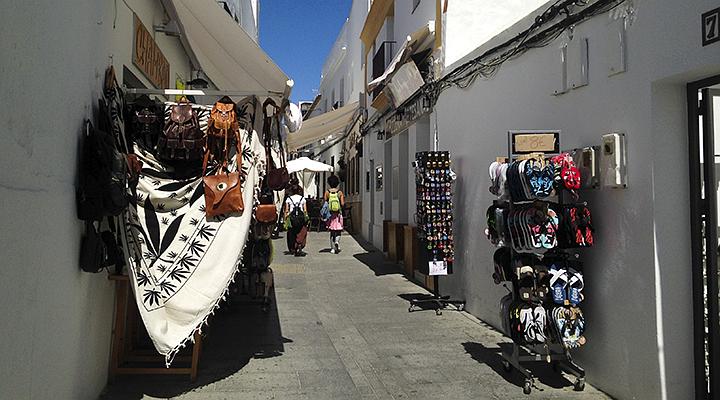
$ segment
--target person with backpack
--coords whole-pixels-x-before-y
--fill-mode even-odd
[[[345,200],[343,192],[339,190],[340,179],[335,175],[331,175],[327,180],[330,189],[324,193],[324,198],[328,205],[330,216],[326,223],[330,233],[331,253],[335,254],[339,253],[339,242],[342,230],[344,229],[343,222],[342,210],[345,204]]]
[[[287,240],[288,252],[297,256],[301,255],[305,244],[307,217],[307,208],[306,201],[303,195],[303,188],[298,184],[293,184],[287,190],[289,194],[285,203],[285,210],[284,214],[287,228]],[[305,234],[302,233],[303,229],[305,229]]]

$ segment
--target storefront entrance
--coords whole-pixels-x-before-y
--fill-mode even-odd
[[[718,275],[718,258],[720,251],[718,244],[718,211],[720,207],[718,191],[720,175],[720,75],[688,84],[689,147],[691,203],[692,261],[693,285],[695,389],[696,399],[709,399],[720,398],[720,319]]]

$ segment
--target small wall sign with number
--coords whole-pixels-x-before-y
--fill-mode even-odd
[[[702,14],[702,28],[703,40],[702,42],[703,46],[706,46],[716,42],[720,41],[720,7]]]

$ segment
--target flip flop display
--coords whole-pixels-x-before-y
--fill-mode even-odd
[[[486,234],[491,243],[499,248],[495,253],[493,279],[496,284],[512,282],[512,293],[503,299],[501,309],[503,325],[515,343],[525,345],[561,344],[565,349],[576,349],[585,344],[585,319],[579,306],[585,298],[583,292],[585,285],[582,263],[577,260],[580,255],[571,253],[571,249],[594,246],[595,232],[587,203],[563,203],[567,193],[576,202],[582,185],[580,173],[571,156],[567,152],[548,157],[534,153],[521,159],[504,162],[499,158],[489,166],[490,192],[499,197],[486,212],[487,225]],[[546,345],[548,363],[557,358],[551,357]]]

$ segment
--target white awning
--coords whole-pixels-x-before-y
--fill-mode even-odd
[[[220,90],[239,90],[251,92],[270,92],[282,96],[288,82],[288,78],[273,61],[231,17],[219,6],[216,0],[162,0],[170,14],[174,10],[181,33],[181,39],[184,45],[189,47],[201,69]]]
[[[432,47],[434,40],[434,21],[429,21],[426,25],[406,37],[406,40],[403,42],[383,74],[368,83],[368,91],[370,92],[385,81],[389,76],[393,74],[397,66],[403,64],[414,54],[419,53]]]
[[[358,106],[358,102],[354,102],[341,108],[311,118],[304,121],[301,129],[296,132],[289,135],[287,141],[289,150],[292,151],[321,140],[322,139],[331,140],[339,135],[345,134],[357,112]]]
[[[317,172],[334,172],[334,167],[330,165],[323,163],[319,161],[313,160],[307,157],[300,157],[300,158],[288,161],[286,166],[288,173],[292,173],[300,171]]]

